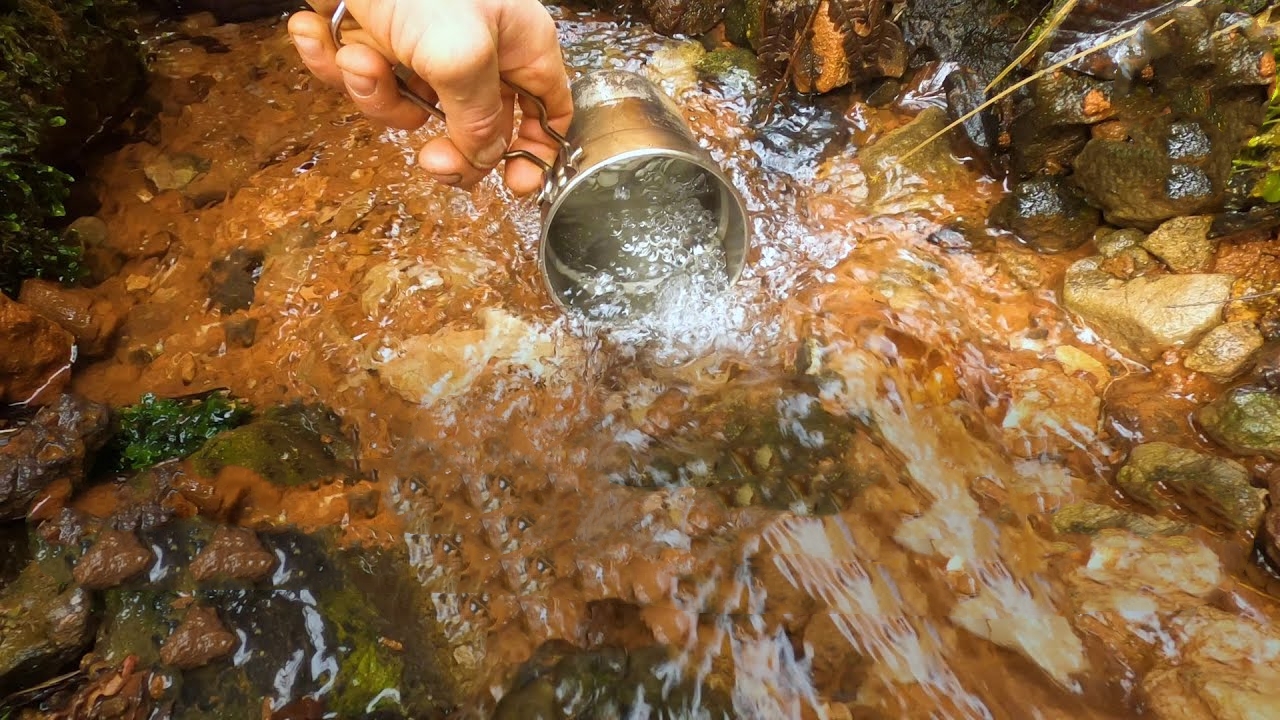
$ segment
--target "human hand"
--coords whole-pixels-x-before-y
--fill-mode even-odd
[[[435,100],[446,115],[448,136],[431,140],[419,153],[419,164],[438,181],[468,189],[495,168],[507,150],[527,150],[551,164],[561,146],[540,127],[537,106],[500,81],[505,79],[542,100],[551,129],[565,134],[574,110],[554,20],[539,0],[347,0],[347,10],[361,28],[343,31],[343,47],[335,47],[328,24],[339,0],[307,0],[315,12],[299,12],[289,19],[289,31],[305,65],[323,82],[346,90],[360,111],[376,120],[397,129],[414,129],[424,124],[431,115],[400,95],[392,66],[400,62],[417,74],[408,87],[424,98]],[[531,162],[518,159],[505,164],[505,181],[515,194],[525,195],[542,187],[542,171]],[[524,111],[518,135],[512,143],[515,103]]]

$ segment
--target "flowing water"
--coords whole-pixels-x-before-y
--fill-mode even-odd
[[[132,403],[145,391],[179,395],[222,386],[261,405],[301,397],[334,407],[358,439],[362,472],[377,480],[389,505],[377,522],[342,518],[354,541],[406,547],[456,659],[473,678],[477,708],[492,708],[515,669],[546,641],[674,648],[674,673],[728,696],[737,718],[1113,718],[1149,713],[1151,678],[1176,678],[1168,693],[1192,701],[1178,674],[1204,646],[1190,628],[1203,615],[1237,632],[1234,653],[1213,655],[1228,680],[1276,651],[1261,644],[1277,611],[1270,580],[1233,536],[1201,529],[1176,539],[1114,531],[1092,537],[1054,533],[1050,514],[1082,500],[1120,506],[1110,482],[1114,466],[1137,438],[1199,444],[1185,410],[1211,390],[1161,365],[1148,374],[1109,350],[1061,309],[1053,291],[1072,256],[1038,257],[996,233],[978,230],[966,252],[931,242],[938,230],[984,217],[1000,187],[958,163],[946,185],[929,184],[904,167],[885,180],[859,167],[858,152],[910,118],[837,98],[802,102],[757,128],[756,103],[770,89],[699,82],[679,43],[606,17],[556,10],[567,58],[575,73],[609,66],[645,73],[660,83],[746,199],[755,239],[741,281],[721,294],[676,294],[669,305],[620,325],[563,315],[544,292],[537,266],[538,209],[489,180],[470,193],[437,187],[413,167],[414,152],[439,126],[408,133],[377,128],[301,68],[280,22],[208,29],[218,43],[158,38],[156,72],[170,96],[153,138],[105,157],[93,174],[111,236],[143,248],[97,292],[126,313],[118,351],[79,372],[75,389],[103,402]],[[240,250],[262,257],[252,306],[223,313],[209,300],[209,267]],[[146,174],[189,154],[208,160],[210,170],[180,191],[157,192]],[[301,525],[325,522],[323,502],[300,500],[278,511]],[[257,322],[251,346],[229,340],[228,322]],[[664,262],[685,262],[670,247],[637,252]]]

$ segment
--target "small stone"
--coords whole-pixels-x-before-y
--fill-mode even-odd
[[[1265,341],[1255,324],[1249,321],[1238,321],[1224,324],[1210,331],[1186,359],[1184,365],[1190,370],[1207,374],[1220,382],[1228,382],[1246,371]]]
[[[236,345],[246,348],[252,347],[256,340],[256,334],[259,323],[258,318],[239,318],[226,321],[223,326],[226,340],[228,344]]]
[[[129,275],[125,281],[125,287],[126,291],[131,293],[145,291],[150,287],[151,282],[151,278],[143,275]]]
[[[144,167],[144,173],[160,193],[170,190],[182,190],[210,168],[210,162],[195,155],[183,153],[171,156],[161,155]]]
[[[1237,531],[1255,533],[1261,523],[1266,509],[1267,491],[1251,485],[1248,471],[1238,463],[1162,442],[1154,442],[1134,447],[1125,466],[1117,473],[1117,484],[1131,496],[1147,505],[1157,509],[1167,509],[1173,504],[1160,493],[1162,489],[1170,493],[1178,503],[1207,520],[1221,520]]]
[[[1117,279],[1101,268],[1101,258],[1095,257],[1078,261],[1067,270],[1063,296],[1066,307],[1079,315],[1108,340],[1148,361],[1154,361],[1169,348],[1183,346],[1197,341],[1222,321],[1222,307],[1230,298],[1234,277],[1223,274],[1205,274],[1145,276],[1127,280]]]
[[[161,660],[166,664],[182,670],[189,670],[205,666],[214,661],[230,655],[238,645],[238,638],[226,629],[213,608],[191,606],[182,622],[160,648]]]
[[[0,294],[0,404],[21,404],[42,405],[59,394],[68,382],[75,351],[74,337],[56,323],[43,316],[29,307]]]
[[[1172,270],[1179,273],[1201,272],[1207,269],[1213,260],[1216,244],[1207,237],[1214,218],[1208,216],[1179,217],[1164,222],[1143,241],[1142,246],[1162,261]]]
[[[189,568],[194,578],[201,582],[217,578],[245,580],[255,582],[266,578],[276,566],[276,557],[266,550],[252,530],[221,525],[215,532],[211,541],[192,561]]]
[[[1113,258],[1132,248],[1140,247],[1146,237],[1141,231],[1134,229],[1122,229],[1118,230],[1099,230],[1094,239],[1095,247],[1100,255],[1105,258]]]
[[[1260,455],[1273,460],[1280,460],[1280,391],[1255,387],[1237,387],[1228,391],[1200,410],[1195,418],[1213,441],[1234,453],[1245,456]]]
[[[224,315],[247,309],[252,305],[255,297],[256,285],[261,274],[264,258],[261,253],[244,249],[237,249],[225,258],[214,261],[206,277],[210,287],[210,297],[219,308]]]
[[[138,575],[149,568],[155,559],[151,551],[144,547],[133,534],[114,530],[104,530],[90,549],[76,564],[73,574],[77,582],[88,589],[103,590],[115,587]]]

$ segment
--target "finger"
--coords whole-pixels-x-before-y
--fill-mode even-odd
[[[400,129],[413,129],[421,126],[429,116],[426,111],[401,95],[392,67],[378,51],[366,45],[355,44],[345,46],[337,51],[335,61],[342,74],[344,85],[358,108],[367,116],[390,127]]]
[[[306,12],[299,12],[290,17],[288,24],[288,32],[304,64],[321,81],[331,86],[341,88],[343,84],[341,72],[334,60],[337,49],[330,34],[327,20],[316,13]]]
[[[466,189],[473,186],[489,174],[489,170],[477,168],[465,157],[450,137],[440,137],[432,141],[425,146],[419,156],[420,165],[436,180],[445,184]],[[503,112],[513,116],[516,102],[514,93],[506,89],[502,94]]]
[[[413,53],[411,66],[435,89],[447,119],[449,138],[460,154],[476,169],[486,171],[495,167],[510,144],[513,120],[503,101],[495,36],[473,5],[470,9],[440,15],[425,26],[423,38]]]

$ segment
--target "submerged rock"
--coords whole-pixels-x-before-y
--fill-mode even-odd
[[[1280,635],[1269,625],[1228,613],[1210,606],[1199,606],[1179,613],[1169,624],[1170,639],[1182,652],[1164,657],[1142,682],[1142,693],[1145,703],[1157,720],[1224,720],[1228,718],[1280,718],[1280,695],[1275,691],[1280,684]]]
[[[1194,342],[1222,322],[1222,307],[1230,298],[1234,279],[1228,274],[1209,274],[1146,276],[1122,281],[1101,269],[1100,258],[1088,258],[1075,263],[1067,270],[1063,297],[1066,307],[1079,315],[1110,341],[1148,361],[1156,360],[1165,350]]]
[[[1144,248],[1164,262],[1171,270],[1181,273],[1201,272],[1208,269],[1213,259],[1216,243],[1210,240],[1208,236],[1213,220],[1212,216],[1192,216],[1172,219],[1163,223],[1141,243]]]
[[[160,658],[165,664],[184,670],[198,668],[225,657],[234,651],[239,643],[235,635],[229,632],[219,619],[216,610],[207,607],[191,606],[181,623],[165,641],[160,650]]]
[[[217,435],[190,457],[191,466],[203,478],[214,478],[222,468],[231,466],[249,469],[271,482],[286,487],[300,486],[315,481],[350,475],[352,453],[337,417],[321,408],[296,405],[271,409],[249,423]]]
[[[68,582],[69,578],[53,573],[57,565],[31,561],[14,582],[0,591],[0,698],[25,687],[36,684],[72,665],[90,646],[93,630],[93,607],[90,595],[86,590]]]
[[[1207,374],[1220,382],[1228,382],[1246,371],[1256,355],[1262,348],[1265,341],[1255,323],[1248,321],[1237,321],[1223,324],[1207,334],[1185,360],[1184,365],[1190,370]]]
[[[919,113],[909,124],[888,133],[858,154],[861,167],[866,177],[869,203],[888,213],[934,208],[939,194],[963,185],[968,175],[967,170],[951,153],[945,138],[940,138],[926,145],[909,157],[903,157],[948,125],[946,112],[939,108],[931,107]]]
[[[1112,529],[1126,530],[1140,536],[1185,534],[1192,526],[1165,518],[1126,511],[1102,504],[1084,502],[1066,506],[1053,514],[1052,521],[1055,530],[1061,534],[1072,534],[1095,535],[1104,530]]]
[[[1045,177],[1019,183],[1012,193],[998,204],[993,212],[993,221],[1016,234],[1031,247],[1039,252],[1054,253],[1072,250],[1089,241],[1100,224],[1100,213],[1085,202],[1078,192],[1057,178]]]
[[[1251,485],[1248,471],[1238,463],[1161,442],[1139,445],[1133,449],[1127,462],[1117,475],[1117,484],[1132,497],[1156,509],[1170,508],[1176,503],[1209,522],[1223,522],[1234,530],[1252,534],[1259,528],[1266,508],[1267,491]]]
[[[256,285],[262,271],[264,257],[260,252],[238,249],[226,257],[215,261],[207,274],[206,279],[210,286],[210,297],[225,315],[249,308],[254,303]]]
[[[0,404],[29,403],[39,405],[58,395],[68,382],[70,369],[75,358],[74,337],[57,324],[41,315],[31,308],[0,295]]]
[[[41,409],[31,420],[6,437],[0,438],[0,520],[18,519],[25,516],[31,504],[47,486],[58,480],[67,480],[74,486],[80,483],[94,454],[106,441],[109,425],[109,416],[107,408],[72,395],[63,395],[53,404]]]
[[[1231,389],[1201,409],[1196,416],[1197,422],[1215,442],[1230,451],[1243,456],[1260,455],[1275,460],[1280,460],[1280,391],[1262,388],[1244,386]]]
[[[516,673],[511,688],[501,699],[492,716],[496,720],[594,718],[648,716],[667,718],[700,718],[718,720],[736,717],[731,699],[724,693],[686,678],[678,683],[669,683],[663,666],[678,660],[664,648],[656,647],[630,651],[614,648],[585,651],[559,639],[542,645]]]

